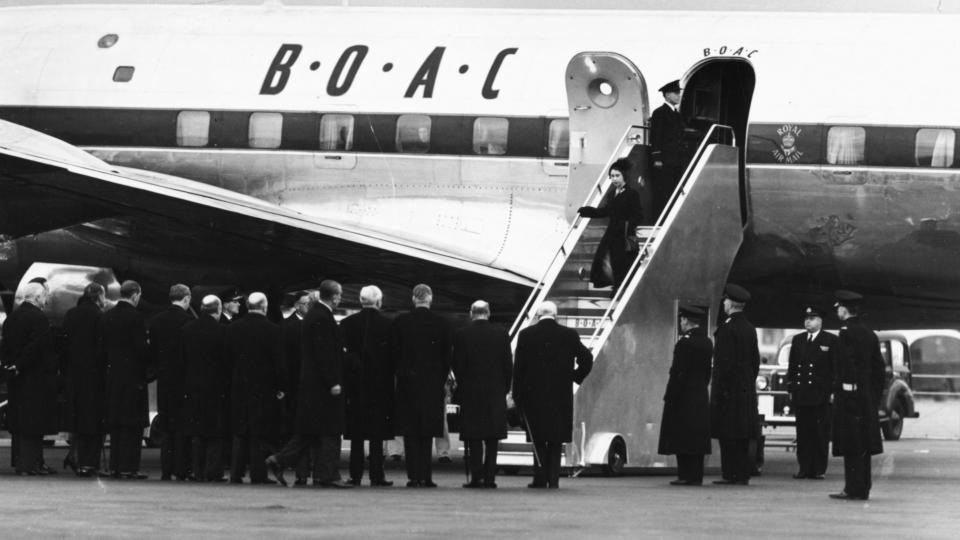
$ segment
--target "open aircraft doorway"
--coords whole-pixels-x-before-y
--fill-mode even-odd
[[[609,164],[612,154],[622,142],[625,131],[632,126],[638,126],[631,136],[634,145],[645,145],[646,139],[643,127],[649,114],[646,82],[635,64],[620,54],[609,52],[581,52],[572,57],[567,66],[565,77],[565,83],[568,99],[569,127],[569,174],[565,213],[567,220],[572,222],[579,207],[583,205],[595,185],[597,177]],[[631,151],[639,146],[626,146],[627,155],[616,155],[612,159],[629,156],[634,165],[632,179],[636,181],[636,175],[646,168],[646,151]]]
[[[704,59],[690,68],[681,80],[682,94],[679,109],[685,125],[684,141],[686,151],[685,162],[689,161],[712,125],[722,125],[731,127],[735,140],[730,140],[731,132],[726,130],[714,130],[715,140],[708,142],[736,146],[740,155],[740,192],[741,216],[744,226],[749,218],[745,165],[746,131],[756,78],[752,64],[747,59],[734,57]]]

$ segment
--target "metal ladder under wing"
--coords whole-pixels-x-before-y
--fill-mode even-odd
[[[740,212],[740,154],[730,127],[713,125],[703,139],[663,213],[653,227],[641,228],[641,249],[621,287],[610,297],[611,289],[593,290],[576,275],[576,269],[587,264],[607,220],[594,225],[586,218],[575,219],[564,242],[511,329],[514,346],[519,331],[531,323],[537,305],[548,299],[558,304],[558,322],[578,329],[584,342],[594,355],[594,368],[582,386],[574,388],[574,443],[566,446],[564,466],[649,467],[667,466],[665,457],[656,454],[662,408],[662,400],[677,335],[677,303],[684,300],[709,308],[712,321],[727,274],[742,240],[743,229]],[[584,205],[596,206],[607,188],[606,170],[614,160],[627,154],[635,141],[638,127],[630,127]],[[511,455],[522,452],[515,432],[502,446],[505,463],[512,463]],[[711,141],[724,138],[734,144],[718,144]]]

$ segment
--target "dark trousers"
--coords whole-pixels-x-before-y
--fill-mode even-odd
[[[425,437],[419,436],[403,436],[404,444],[405,462],[408,479],[412,481],[423,482],[432,482],[432,454],[433,438],[429,436]]]
[[[682,481],[697,483],[702,483],[704,474],[704,454],[676,454],[678,470],[678,479]]]
[[[103,446],[103,434],[74,434],[75,448],[75,463],[78,468],[85,468],[97,470],[100,468],[100,457]]]
[[[795,412],[796,420],[797,446],[796,450],[800,474],[809,475],[824,475],[827,469],[830,432],[830,404],[825,404],[809,406],[797,406]]]
[[[111,472],[118,473],[136,473],[140,470],[142,428],[112,427],[110,434],[111,439],[110,468]]]
[[[274,455],[281,467],[294,467],[299,463],[305,453],[309,454],[313,464],[313,479],[316,484],[341,480],[338,468],[340,455],[340,436],[302,435],[295,435],[286,446]]]
[[[190,438],[178,431],[163,431],[161,438],[160,448],[161,468],[161,477],[168,478],[174,475],[184,479],[187,475],[187,471],[190,464],[190,458],[191,454],[190,445]],[[194,471],[195,476],[198,471]]]
[[[499,440],[495,438],[490,439],[471,439],[466,441],[469,456],[470,478],[473,482],[483,482],[489,484],[495,483],[495,478],[497,466],[497,456]]]
[[[15,463],[16,473],[22,473],[33,472],[38,471],[43,464],[43,435],[23,434],[16,435],[17,443],[17,449]]]
[[[719,439],[719,443],[721,455],[721,466],[722,478],[726,480],[733,481],[748,482],[750,478],[753,468],[749,456],[749,439]]]
[[[261,437],[252,435],[234,435],[233,440],[231,470],[230,477],[232,481],[241,481],[249,465],[251,483],[262,483],[267,480],[267,472],[264,461],[266,457],[273,449],[271,444]]]
[[[371,481],[381,481],[385,479],[384,468],[383,441],[379,439],[371,439],[369,442],[369,476]],[[358,480],[362,479],[364,467],[364,460],[365,456],[364,447],[364,439],[358,439],[356,438],[351,440],[350,449],[350,478]]]
[[[860,497],[869,497],[869,493],[872,487],[871,470],[871,455],[868,453],[860,455],[844,455],[845,486],[844,490],[848,495]]]
[[[223,439],[219,437],[208,437],[194,436],[191,440],[191,468],[194,478],[198,480],[215,481],[223,478],[224,463]]]
[[[554,441],[536,441],[534,445],[536,451],[533,472],[533,483],[537,485],[547,485],[551,487],[558,487],[562,447],[563,443]]]

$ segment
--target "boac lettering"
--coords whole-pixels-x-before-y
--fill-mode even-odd
[[[482,97],[486,99],[496,99],[500,91],[492,87],[504,60],[507,56],[517,54],[518,48],[507,48],[500,51],[494,60],[487,75],[482,91]]]
[[[366,45],[355,45],[346,49],[341,55],[331,75],[327,85],[327,93],[331,96],[342,96],[349,90],[360,67],[369,49]],[[344,68],[349,61],[350,66],[343,81],[341,82],[342,73]]]
[[[302,51],[302,45],[296,44],[283,44],[278,50],[265,76],[260,92],[261,95],[276,95],[283,91],[290,77],[290,70]]]
[[[405,93],[404,97],[409,98],[413,97],[418,87],[423,86],[423,98],[432,98],[433,89],[445,48],[437,46],[424,61],[410,83]]]

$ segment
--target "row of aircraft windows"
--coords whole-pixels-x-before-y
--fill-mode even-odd
[[[915,137],[914,152],[915,165],[936,168],[952,167],[955,163],[956,134],[952,129],[922,128],[917,130]],[[832,165],[860,165],[865,163],[866,133],[864,127],[844,127],[836,126],[830,128],[827,135],[826,162]]]
[[[408,114],[397,117],[394,141],[396,151],[402,153],[427,153],[431,151],[432,118],[426,115]],[[472,146],[475,155],[503,155],[507,153],[509,125],[509,119],[500,117],[477,117],[473,123]],[[352,151],[354,142],[355,118],[350,114],[325,114],[321,116],[317,137],[320,151]],[[281,147],[284,117],[281,113],[264,112],[250,113],[248,124],[248,147],[258,149],[277,149]],[[209,144],[211,115],[205,111],[181,111],[177,116],[176,141],[179,147],[204,147]],[[567,119],[553,119],[549,123],[546,150],[550,157],[567,158],[569,143],[569,124]]]

